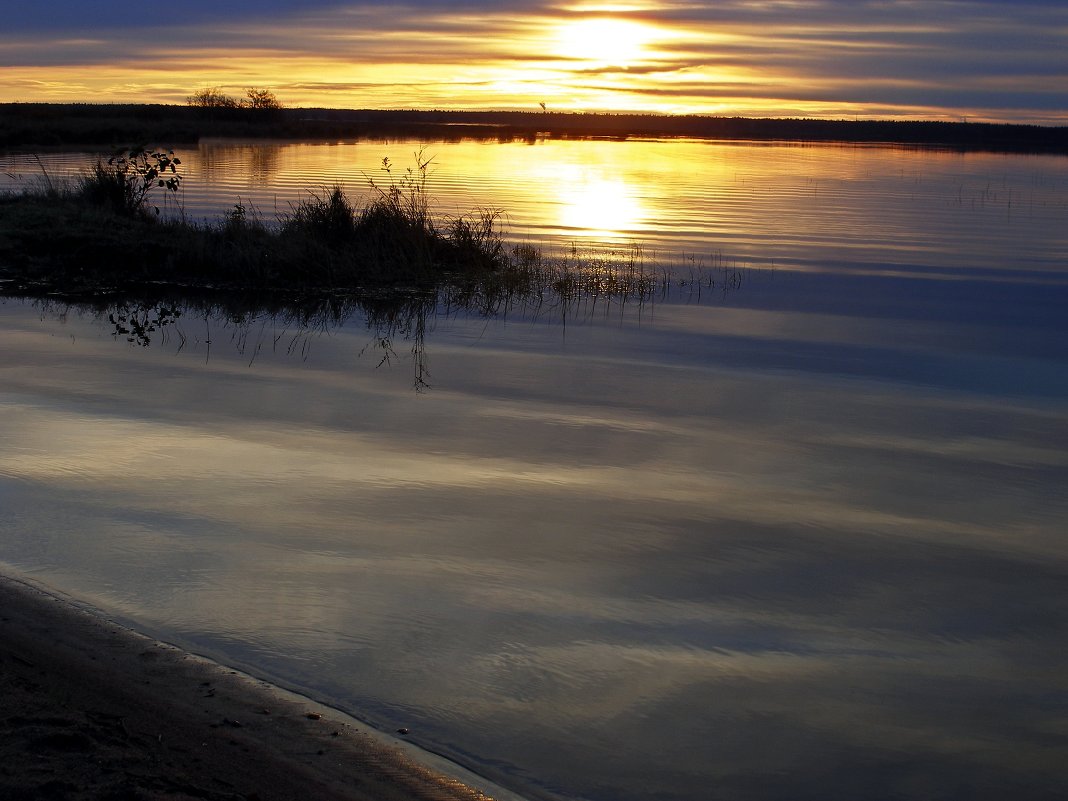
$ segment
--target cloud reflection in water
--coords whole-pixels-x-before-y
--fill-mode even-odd
[[[539,791],[558,786],[591,798],[913,798],[1054,798],[1065,780],[1068,609],[1063,519],[1068,519],[1064,353],[1034,352],[1027,383],[986,382],[952,368],[973,364],[1000,371],[1012,348],[989,350],[982,317],[930,319],[910,335],[892,318],[824,315],[787,290],[821,281],[827,298],[840,278],[784,279],[732,306],[663,304],[645,318],[580,319],[565,329],[522,317],[492,322],[458,315],[434,320],[426,349],[436,383],[430,393],[412,393],[407,369],[356,356],[369,339],[359,320],[316,337],[303,356],[265,349],[255,361],[218,344],[205,364],[203,346],[128,348],[85,319],[69,316],[62,339],[28,306],[6,305],[3,374],[0,471],[2,558],[74,594],[223,658],[338,700],[388,727],[401,722],[426,743]],[[1014,322],[1008,310],[994,323],[1033,339],[1064,334],[1064,321],[1041,315]],[[967,305],[973,296],[932,281],[931,292]],[[1065,292],[1033,287],[1032,309]]]

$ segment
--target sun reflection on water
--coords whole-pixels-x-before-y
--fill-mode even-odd
[[[647,211],[634,185],[618,177],[608,177],[596,171],[579,170],[567,180],[559,182],[556,191],[557,215],[560,228],[566,231],[581,231],[584,235],[604,239],[615,239],[631,236],[642,227],[642,223],[647,217]]]

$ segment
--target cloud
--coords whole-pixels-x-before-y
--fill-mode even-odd
[[[613,4],[613,14],[590,2],[456,3],[435,0],[392,4],[266,1],[258,4],[191,2],[175,18],[157,19],[132,2],[111,3],[107,15],[82,3],[27,4],[11,13],[0,36],[0,63],[10,74],[0,77],[0,100],[32,99],[34,83],[70,83],[67,100],[85,100],[86,89],[101,100],[118,85],[127,99],[139,84],[184,86],[159,99],[179,102],[198,85],[257,83],[273,86],[285,102],[296,105],[384,106],[392,87],[403,86],[406,104],[441,103],[434,87],[448,84],[456,90],[447,99],[452,107],[527,107],[527,93],[541,91],[561,108],[591,109],[716,110],[744,95],[749,110],[764,100],[769,111],[783,98],[809,103],[809,111],[854,114],[857,106],[884,107],[892,114],[909,115],[919,108],[953,118],[983,108],[992,117],[1016,118],[1030,110],[1043,117],[1068,113],[1068,64],[1065,59],[1068,6],[1051,0],[941,2],[810,0],[731,0],[713,5],[674,1]],[[558,31],[569,22],[594,16],[621,16],[648,27],[651,37],[643,57],[611,65],[559,50]],[[613,78],[611,85],[590,84],[589,77]]]

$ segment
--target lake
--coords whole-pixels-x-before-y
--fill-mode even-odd
[[[181,214],[212,219],[239,202],[273,220],[307,192],[342,184],[354,194],[404,179],[416,151],[434,158],[426,184],[440,214],[500,208],[510,239],[565,257],[574,252],[638,260],[660,278],[659,291],[641,299],[594,295],[516,304],[495,314],[424,298],[384,314],[356,303],[311,315],[204,306],[92,308],[18,299],[0,301],[0,562],[149,633],[322,699],[461,763],[529,798],[625,801],[1061,798],[1068,781],[1068,199],[1068,158],[898,148],[672,141],[250,143],[211,141],[178,152],[186,171]],[[33,157],[0,155],[0,186],[26,185],[43,173]],[[91,154],[41,155],[51,179],[77,174]]]

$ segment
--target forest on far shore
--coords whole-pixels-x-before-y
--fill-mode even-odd
[[[193,105],[0,103],[0,148],[57,147],[80,145],[126,146],[139,141],[164,144],[193,143],[204,137],[328,139],[422,137],[453,140],[474,138],[507,141],[520,139],[597,137],[618,138],[680,137],[756,141],[884,143],[1007,152],[1068,153],[1068,127],[934,121],[776,119],[612,113],[577,113],[546,111],[355,110],[314,108],[198,107]]]

